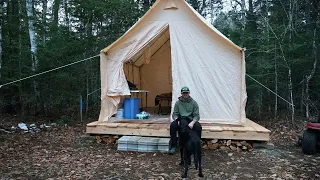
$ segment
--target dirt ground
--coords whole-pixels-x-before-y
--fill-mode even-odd
[[[80,141],[80,136],[85,134],[85,123],[79,124],[56,126],[48,130],[33,134],[11,133],[0,132],[0,180],[9,179],[181,179],[180,174],[183,168],[178,165],[179,161],[179,154],[171,155],[159,153],[117,152],[116,145],[99,144]],[[258,123],[265,126],[272,131],[271,136],[271,142],[275,144],[275,150],[255,149],[251,152],[239,152],[228,150],[204,150],[203,155],[203,164],[204,178],[197,177],[197,172],[192,165],[189,171],[189,179],[320,179],[319,154],[313,156],[309,156],[302,154],[301,150],[297,145],[297,135],[303,128],[304,121],[300,126],[293,128],[283,122],[264,121]],[[17,125],[17,122],[6,120],[2,120],[0,127],[8,127],[12,125]]]

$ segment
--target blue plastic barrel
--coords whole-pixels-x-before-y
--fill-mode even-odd
[[[125,98],[124,101],[124,119],[134,119],[136,118],[136,114],[140,113],[139,112],[140,106],[140,98]]]

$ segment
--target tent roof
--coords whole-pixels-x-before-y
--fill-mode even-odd
[[[218,30],[210,24],[195,10],[184,0],[165,0],[167,1],[165,6],[162,10],[164,11],[169,10],[179,10],[179,8],[177,5],[176,1],[180,1],[185,5],[187,6],[187,10],[191,12],[197,20],[201,21],[206,27],[207,28],[211,29],[213,32],[217,34],[226,41],[232,46],[240,50],[242,50],[243,49],[232,42],[232,41],[225,36]],[[160,3],[160,1],[165,1],[163,0],[157,0],[153,5],[147,12],[147,13],[142,16],[129,30],[118,39],[107,47],[102,50],[102,52],[107,54],[108,50],[110,49],[117,44],[125,40],[127,36],[130,36],[131,32],[142,23],[150,16],[153,11]],[[139,56],[141,57],[144,51],[140,51],[140,54],[135,56]],[[163,19],[158,18],[160,19],[152,20],[155,21],[163,21]],[[169,22],[171,20],[169,19],[164,19]],[[168,34],[169,37],[169,32],[165,32],[164,34]],[[137,66],[142,66],[138,62]],[[166,37],[161,38],[160,39],[166,39],[167,35]],[[154,40],[156,40],[160,38],[155,38]],[[165,42],[170,38],[168,37]],[[162,31],[161,35],[164,35]],[[162,46],[163,44],[159,45]],[[146,20],[149,21],[151,20]]]
[[[166,28],[161,31],[163,32],[161,32],[148,43],[135,55],[131,58],[131,62],[135,64],[134,65],[139,67],[143,65],[143,64],[147,64],[149,63],[144,61],[147,59],[148,59],[148,57],[146,58],[143,56],[148,56],[150,57],[150,61],[154,58],[156,57],[169,47],[170,47],[170,38],[169,29],[167,25]]]

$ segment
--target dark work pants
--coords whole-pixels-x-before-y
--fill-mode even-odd
[[[181,133],[181,128],[179,126],[177,121],[173,121],[172,123],[171,121],[170,128],[170,133],[171,143],[171,147],[177,147],[177,137],[176,135],[178,130],[178,133]],[[196,131],[196,132],[200,138],[201,139],[202,126],[201,125],[199,122],[196,122],[193,127],[192,130]]]

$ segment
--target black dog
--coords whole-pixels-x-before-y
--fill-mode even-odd
[[[181,166],[183,163],[184,167],[184,171],[182,175],[182,178],[187,178],[188,166],[189,165],[191,165],[191,156],[193,153],[194,157],[194,161],[195,167],[197,170],[199,167],[199,177],[203,177],[201,162],[202,152],[200,139],[197,133],[188,126],[189,122],[188,118],[181,118],[180,122],[180,126],[179,139],[180,150],[181,158]]]

